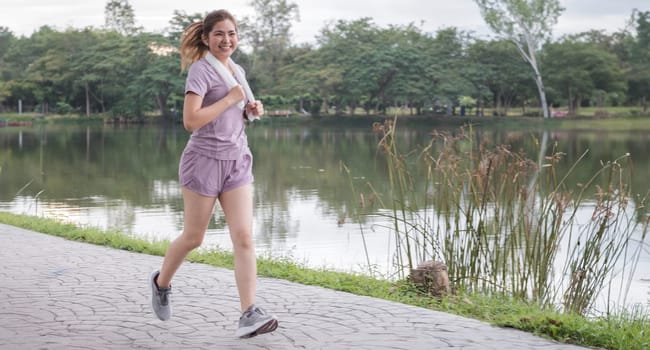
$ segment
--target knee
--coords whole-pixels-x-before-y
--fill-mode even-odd
[[[253,250],[253,240],[252,233],[248,231],[237,231],[232,233],[233,249],[240,251]]]
[[[183,234],[181,237],[185,247],[189,250],[192,250],[197,248],[202,244],[204,235],[195,233],[183,232]]]

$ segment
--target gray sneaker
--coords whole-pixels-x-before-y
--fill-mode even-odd
[[[236,332],[236,336],[242,338],[249,338],[258,335],[274,331],[278,325],[278,319],[273,315],[269,315],[261,308],[253,304],[243,313],[239,320],[239,327]]]
[[[150,286],[152,290],[152,307],[154,312],[159,319],[165,321],[170,319],[171,315],[171,304],[170,302],[171,286],[167,288],[159,288],[157,284],[156,280],[160,272],[157,270],[151,273],[149,281]]]

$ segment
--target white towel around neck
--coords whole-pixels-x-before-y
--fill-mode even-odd
[[[229,90],[238,85],[241,85],[245,94],[245,99],[238,104],[244,110],[246,103],[255,101],[255,98],[244,75],[243,69],[234,63],[234,62],[229,56],[228,60],[228,64],[237,79],[231,74],[223,63],[218,60],[208,51],[205,56],[206,60],[211,64],[218,74],[225,82]],[[259,116],[249,115],[248,120],[253,121],[260,119]],[[237,83],[237,80],[242,83]]]

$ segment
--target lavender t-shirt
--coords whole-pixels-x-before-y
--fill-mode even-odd
[[[242,109],[236,104],[226,110],[210,122],[193,132],[186,146],[186,151],[193,151],[211,158],[226,160],[236,160],[248,146]],[[212,104],[226,96],[229,90],[214,68],[203,58],[191,65],[188,72],[185,88],[186,94],[191,92],[203,97],[202,108]]]

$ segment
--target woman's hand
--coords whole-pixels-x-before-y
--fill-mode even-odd
[[[231,89],[225,97],[226,99],[227,97],[228,104],[231,106],[236,104],[243,100],[245,96],[244,90],[241,85],[237,85]]]
[[[241,86],[237,85],[230,90],[227,95],[223,98],[208,106],[202,107],[203,97],[189,91],[185,96],[183,111],[183,122],[185,129],[191,132],[200,128],[207,124],[214,119],[218,117],[229,108],[239,103],[246,97],[243,89]]]
[[[264,114],[264,110],[262,102],[258,100],[256,100],[256,101],[248,103],[246,106],[246,111],[247,115],[251,115],[259,117],[263,115]]]

